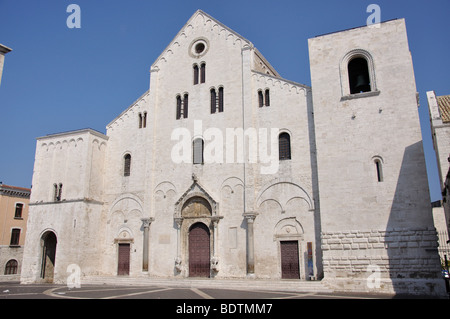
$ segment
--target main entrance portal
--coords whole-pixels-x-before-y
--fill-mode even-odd
[[[205,224],[201,223],[197,223],[192,225],[189,232],[189,277],[210,277],[210,233],[208,228]]]

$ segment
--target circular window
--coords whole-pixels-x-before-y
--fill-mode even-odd
[[[189,52],[190,56],[197,58],[202,56],[206,54],[209,48],[209,41],[203,38],[198,38],[192,42],[189,48]]]
[[[196,44],[195,48],[195,52],[198,54],[201,54],[205,49],[205,44],[201,42],[197,44]]]

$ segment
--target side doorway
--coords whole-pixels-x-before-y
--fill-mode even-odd
[[[41,278],[45,282],[49,283],[53,283],[54,278],[55,262],[57,242],[57,237],[53,232],[49,231],[42,235],[41,239],[43,250],[42,250],[41,273]]]
[[[130,271],[130,244],[118,244],[118,266],[117,275],[120,276],[128,276]]]
[[[299,279],[300,277],[299,256],[299,252],[298,241],[280,241],[281,261],[281,267],[282,279]]]

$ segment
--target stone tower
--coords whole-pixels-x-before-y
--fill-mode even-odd
[[[324,275],[325,281],[338,288],[365,290],[380,288],[398,293],[406,292],[441,293],[443,281],[440,277],[440,266],[436,248],[436,233],[433,225],[425,162],[418,113],[418,103],[411,55],[409,49],[404,18],[371,26],[356,28],[309,39],[310,62],[317,147],[318,179],[319,184]]]

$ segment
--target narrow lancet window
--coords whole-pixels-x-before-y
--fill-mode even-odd
[[[265,92],[265,106],[270,106],[270,93],[269,89],[266,89]]]
[[[206,79],[206,64],[204,63],[201,64],[200,75],[200,83],[205,83]]]
[[[382,183],[383,179],[382,164],[380,160],[378,159],[377,159],[373,162],[375,162],[375,166],[377,175],[377,181]]]
[[[199,82],[199,70],[198,65],[195,64],[193,68],[194,74],[194,85],[197,85]]]
[[[126,154],[124,157],[124,176],[130,176],[131,168],[131,156],[130,154]]]

